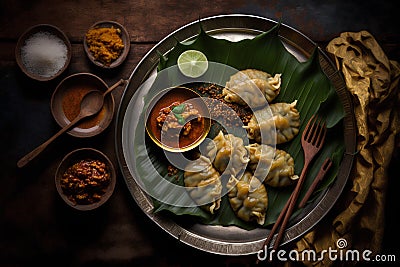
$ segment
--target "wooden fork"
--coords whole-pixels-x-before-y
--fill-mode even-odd
[[[292,196],[289,200],[290,204],[286,213],[282,224],[279,231],[273,247],[276,250],[278,247],[281,240],[287,224],[295,206],[298,197],[302,186],[304,182],[307,172],[311,162],[315,156],[321,149],[325,140],[326,132],[326,126],[324,122],[320,119],[313,115],[310,119],[305,128],[302,134],[301,142],[304,154],[304,166]]]
[[[304,166],[299,179],[295,188],[281,212],[270,233],[264,244],[263,248],[269,245],[276,230],[280,225],[280,229],[274,244],[273,249],[275,250],[278,248],[287,224],[292,213],[299,195],[301,188],[303,184],[309,167],[311,162],[315,156],[321,149],[325,140],[326,132],[326,125],[317,117],[314,114],[310,119],[305,128],[302,134],[301,142],[304,153]],[[280,224],[283,218],[282,226]]]

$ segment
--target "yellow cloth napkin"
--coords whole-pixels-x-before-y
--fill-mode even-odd
[[[359,32],[344,32],[339,37],[332,40],[327,46],[327,50],[333,57],[337,67],[342,73],[354,103],[354,111],[358,129],[357,144],[358,152],[355,158],[352,173],[349,178],[348,184],[338,201],[327,217],[294,245],[297,251],[312,250],[318,253],[329,248],[338,249],[337,242],[340,238],[344,238],[347,244],[342,251],[357,250],[361,253],[366,250],[372,250],[371,259],[380,252],[384,229],[384,219],[385,193],[388,182],[387,171],[396,143],[396,135],[400,127],[399,112],[399,91],[398,86],[400,75],[400,66],[398,62],[389,60],[374,37],[367,31]],[[331,266],[335,263],[326,255],[322,260],[303,263],[308,266]]]

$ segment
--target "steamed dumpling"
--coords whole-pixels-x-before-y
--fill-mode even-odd
[[[206,147],[206,156],[213,159],[213,165],[218,171],[222,173],[226,171],[230,174],[237,175],[243,171],[244,171],[249,160],[248,158],[247,151],[244,145],[242,138],[237,137],[232,134],[224,134],[221,130],[218,135]]]
[[[239,179],[232,175],[227,184],[227,187],[229,191],[228,196],[230,204],[237,217],[243,220],[248,222],[252,221],[256,221],[258,224],[263,225],[265,221],[266,212],[268,207],[268,197],[267,192],[265,187],[257,178],[253,177],[250,172],[245,172],[243,176]]]
[[[273,101],[280,91],[281,83],[281,74],[276,74],[272,76],[268,73],[259,70],[251,69],[247,69],[238,72],[230,77],[230,80],[226,84],[222,92],[226,101],[236,103],[242,105],[246,104],[252,108],[255,108],[263,106],[268,102],[269,103]]]
[[[248,168],[253,174],[256,177],[261,181],[266,177],[271,167],[275,154],[275,150],[273,147],[266,145],[261,145],[257,143],[253,143],[245,147],[248,151],[249,155],[249,161]]]
[[[277,149],[267,145],[259,144],[255,143],[247,146],[249,153],[250,162],[248,167],[253,173],[253,175],[262,181],[267,185],[274,187],[283,187],[292,185],[299,177],[295,174],[294,169],[294,160],[292,156],[285,151]]]
[[[291,103],[277,103],[269,105],[270,109],[269,112],[268,107],[255,111],[247,126],[244,126],[250,139],[254,139],[257,143],[268,144],[279,144],[287,142],[293,139],[298,134],[300,125],[300,114],[296,108],[297,100]],[[262,131],[263,136],[260,135]]]
[[[200,156],[196,161],[192,161],[186,166],[184,174],[184,183],[192,199],[197,203],[204,209],[212,214],[214,214],[216,210],[218,210],[220,206],[222,187],[220,176],[218,172],[213,166],[211,162],[208,158],[204,156]]]

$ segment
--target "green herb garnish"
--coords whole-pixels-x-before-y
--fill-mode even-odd
[[[181,104],[176,106],[172,109],[173,114],[174,113],[175,114],[179,114],[183,113],[185,108],[185,104]]]
[[[179,124],[183,125],[185,124],[185,120],[183,116],[181,115],[184,111],[185,107],[185,104],[181,104],[177,106],[175,106],[172,110],[172,111],[175,117],[176,117]]]

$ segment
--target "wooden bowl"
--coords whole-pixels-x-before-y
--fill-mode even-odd
[[[72,54],[71,44],[65,33],[55,26],[47,24],[38,24],[26,30],[20,37],[17,42],[15,49],[15,55],[16,61],[21,70],[29,77],[35,80],[42,81],[48,81],[57,77],[66,70],[70,62]],[[65,45],[66,51],[65,55],[61,54],[64,47],[55,45],[57,38]],[[53,53],[55,54],[48,53],[48,49],[43,49],[46,43],[50,47],[52,51],[58,51]],[[39,34],[43,38],[33,44],[31,37],[38,38]],[[47,36],[46,37],[44,41],[43,36]],[[51,41],[47,38],[50,37]]]
[[[116,171],[110,159],[102,152],[93,148],[80,148],[69,153],[63,158],[58,167],[55,174],[55,180],[56,188],[60,196],[64,201],[68,205],[75,209],[84,211],[96,209],[105,203],[111,196],[115,188],[116,180]],[[105,171],[108,175],[107,182],[97,180],[90,175],[84,176],[92,182],[98,182],[94,185],[90,185],[82,180],[83,176],[77,174],[70,168],[75,164],[79,163],[82,159],[87,162],[90,160],[95,161],[99,161],[105,164]],[[68,184],[74,179],[72,178],[80,180],[84,185],[83,189],[68,188]],[[69,176],[64,177],[68,170]],[[80,200],[80,196],[86,196]],[[102,169],[96,167],[97,171]],[[79,170],[86,170],[83,168]]]
[[[109,69],[114,68],[122,64],[126,58],[129,52],[130,48],[130,38],[128,32],[124,26],[117,22],[113,21],[100,21],[93,24],[88,30],[85,34],[83,41],[84,49],[90,61],[97,66],[102,68]],[[124,47],[121,53],[117,59],[113,60],[110,64],[106,64],[98,59],[96,59],[92,52],[91,52],[89,48],[86,34],[90,29],[99,28],[112,28],[112,27],[120,30],[120,36],[122,40]]]
[[[51,111],[54,118],[59,125],[63,127],[70,123],[78,114],[80,109],[80,102],[86,93],[91,90],[95,90],[106,91],[108,88],[107,84],[99,77],[90,73],[76,73],[65,78],[60,82],[53,93],[51,100]],[[104,100],[104,105],[101,111],[95,115],[84,119],[73,128],[67,132],[69,134],[75,137],[91,137],[99,134],[105,130],[110,124],[113,118],[115,102],[112,94],[107,94]]]
[[[208,135],[211,127],[211,119],[208,107],[199,94],[190,88],[180,86],[164,89],[152,98],[146,111],[146,131],[151,140],[158,146],[163,149],[170,152],[183,152],[188,151],[200,145]],[[192,128],[187,136],[183,136],[182,133],[183,129],[172,130],[172,135],[167,134],[163,135],[161,129],[157,124],[156,116],[157,117],[161,109],[169,106],[176,100],[185,105],[189,103],[194,106],[192,107],[199,111],[200,117],[202,117],[202,122],[200,123],[195,120],[191,120]],[[175,121],[172,111],[167,116],[167,121],[169,116]],[[181,125],[186,125],[187,120]],[[179,134],[175,133],[180,130]]]

